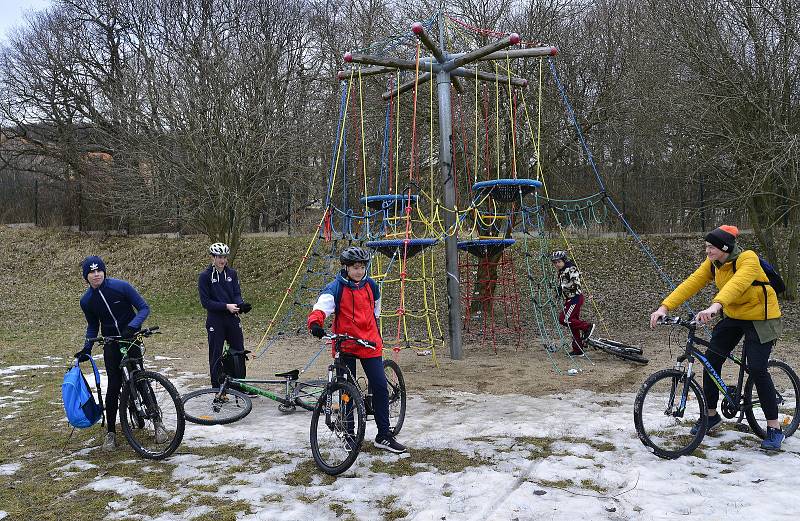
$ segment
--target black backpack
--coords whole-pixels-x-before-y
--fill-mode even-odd
[[[762,269],[770,282],[756,281],[751,282],[753,286],[761,286],[764,292],[765,304],[765,321],[768,315],[767,310],[767,300],[766,287],[767,285],[771,286],[776,293],[776,295],[782,294],[786,289],[785,283],[781,276],[773,265],[759,255],[758,258]],[[712,278],[715,278],[715,274],[716,270],[713,262],[711,262],[711,270]],[[733,274],[736,274],[736,264],[738,257],[732,261]]]
[[[239,351],[235,351],[228,349],[224,355],[222,360],[223,370],[225,374],[234,378],[239,379],[246,378],[246,364],[247,356],[250,352],[249,350]]]

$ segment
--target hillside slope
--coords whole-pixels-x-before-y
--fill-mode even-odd
[[[109,267],[109,276],[123,278],[133,283],[153,306],[153,318],[168,317],[197,322],[205,315],[196,298],[196,275],[207,266],[207,239],[198,236],[178,238],[126,237],[86,235],[46,229],[13,229],[0,226],[0,241],[3,245],[6,268],[0,275],[0,332],[5,331],[0,338],[20,334],[22,330],[35,330],[44,333],[68,330],[70,338],[80,339],[83,319],[77,303],[86,286],[81,276],[80,263],[87,254],[101,254]],[[649,314],[659,301],[667,286],[630,238],[574,239],[573,247],[593,303],[587,304],[587,315],[595,317],[599,314],[609,326],[626,330],[643,328]],[[255,305],[251,323],[262,323],[264,330],[307,247],[308,237],[247,237],[234,263],[241,276],[244,297]],[[688,236],[647,236],[645,240],[674,281],[678,281],[689,274],[703,257],[701,238]],[[782,302],[788,335],[797,336],[800,317],[798,304]],[[692,302],[697,310],[708,301],[712,292],[709,288]],[[524,304],[529,291],[523,275],[518,280]],[[444,277],[441,271],[437,277],[444,296]],[[518,268],[523,271],[521,256],[517,255]],[[445,310],[439,310],[445,324]],[[747,246],[749,237],[744,235],[743,242]]]

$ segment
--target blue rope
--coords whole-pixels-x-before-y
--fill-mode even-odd
[[[391,98],[386,105],[386,109],[384,133],[384,137],[382,146],[380,175],[378,183],[378,188],[377,192],[380,194],[388,193],[388,186],[384,186],[384,180],[388,185],[388,177],[387,172],[389,167],[388,160],[390,146],[389,139],[390,130]]]
[[[611,198],[606,192],[605,186],[594,161],[593,156],[585,140],[572,107],[568,99],[564,88],[557,74],[552,58],[548,58],[550,69],[558,89],[571,121],[576,130],[580,142],[591,168],[597,179],[601,192],[605,192],[605,204],[609,206],[628,232],[655,267],[662,279],[670,289],[674,289],[676,285],[659,263],[652,252],[643,242],[640,235],[636,233],[630,224],[624,216],[619,210]],[[688,304],[684,304],[684,308],[694,315],[693,310]],[[666,294],[662,292],[661,294],[664,298]]]
[[[331,164],[329,173],[325,198],[325,208],[329,207],[331,203],[333,177],[335,169],[338,149],[340,132],[346,106],[346,100],[347,82],[341,81],[342,90],[339,115],[336,134],[334,139],[332,147]]]

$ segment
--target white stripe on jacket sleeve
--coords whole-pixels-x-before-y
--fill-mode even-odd
[[[313,305],[313,310],[320,310],[324,313],[326,318],[330,315],[335,311],[335,303],[333,295],[328,293],[324,293],[319,296],[317,302]]]

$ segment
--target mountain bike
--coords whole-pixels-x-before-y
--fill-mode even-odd
[[[585,341],[588,345],[620,358],[631,361],[643,364],[649,363],[649,359],[643,356],[643,350],[639,347],[608,339],[602,338],[593,338],[589,337]]]
[[[297,406],[309,411],[313,410],[327,382],[323,379],[300,381],[299,376],[316,360],[314,356],[304,368],[274,374],[277,379],[263,379],[235,378],[225,373],[225,365],[221,362],[228,354],[227,344],[220,360],[222,380],[221,386],[201,389],[187,393],[182,399],[185,417],[189,422],[205,425],[214,425],[229,424],[245,418],[252,411],[252,401],[250,395],[261,396],[279,402],[278,410],[286,414],[294,412]],[[258,386],[276,386],[282,388],[283,392],[279,394]]]
[[[158,326],[139,331],[133,338],[124,338],[120,336],[102,336],[88,339],[89,342],[96,342],[102,345],[112,342],[118,343],[122,358],[120,364],[123,382],[119,398],[119,417],[123,432],[130,446],[140,455],[145,458],[159,460],[170,456],[182,442],[185,426],[184,414],[180,395],[173,385],[165,376],[153,371],[145,370],[143,362],[144,350],[144,339],[158,333]]]
[[[761,408],[757,390],[746,366],[746,349],[740,358],[730,354],[726,356],[740,367],[736,386],[727,385],[705,356],[696,349],[695,344],[710,347],[710,342],[696,336],[697,322],[676,317],[664,317],[658,324],[682,326],[688,330],[684,353],[678,357],[674,368],[661,370],[651,375],[642,385],[635,399],[634,420],[636,431],[642,443],[658,456],[667,459],[674,459],[691,453],[699,446],[707,432],[708,413],[705,398],[701,387],[695,379],[694,364],[698,360],[719,389],[722,396],[720,411],[723,416],[730,419],[739,416],[737,423],[741,424],[743,416],[754,433],[762,439],[766,437],[766,419]],[[774,382],[778,407],[778,418],[785,436],[789,437],[795,432],[800,422],[800,405],[797,400],[800,390],[800,381],[792,368],[784,362],[772,359],[768,363],[768,369]],[[693,426],[697,426],[695,434],[691,432]]]
[[[342,358],[341,348],[344,341],[352,341],[362,346],[375,349],[374,343],[344,334],[331,334],[324,337],[332,343],[334,354],[333,364],[329,365],[326,386],[313,411],[310,430],[310,437],[312,453],[316,465],[324,472],[331,475],[338,475],[345,471],[353,464],[359,453],[364,439],[367,415],[374,415],[371,391],[363,378],[355,379]],[[403,426],[406,407],[406,389],[403,375],[397,363],[392,360],[383,360],[384,372],[387,379],[389,398],[389,422],[392,435],[397,435]]]

